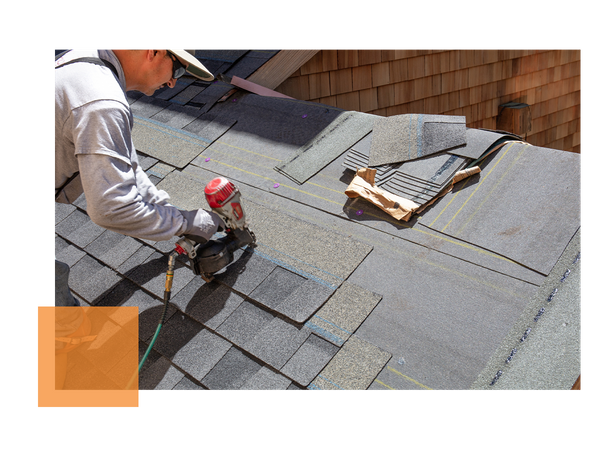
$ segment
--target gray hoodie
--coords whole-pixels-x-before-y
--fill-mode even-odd
[[[57,202],[70,203],[85,193],[88,214],[93,222],[107,229],[138,238],[159,241],[186,234],[198,235],[208,240],[222,222],[215,213],[203,210],[193,211],[182,211],[169,204],[169,197],[167,193],[156,188],[139,165],[131,134],[133,118],[125,93],[125,77],[118,58],[112,51],[104,50],[80,51],[71,50],[56,61],[56,67],[79,57],[94,57],[108,60],[117,70],[118,80],[109,68],[89,63],[74,63],[55,70],[55,190]]]

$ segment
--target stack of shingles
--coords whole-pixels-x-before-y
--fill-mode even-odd
[[[421,114],[407,114],[376,119],[372,132],[352,147],[347,154],[342,164],[346,169],[357,170],[364,167],[372,167],[377,169],[375,180],[377,186],[384,190],[412,201],[421,206],[430,202],[450,184],[455,174],[480,157],[488,149],[507,138],[504,133],[467,129],[464,116],[425,115]],[[514,136],[509,136],[512,140],[521,138]]]

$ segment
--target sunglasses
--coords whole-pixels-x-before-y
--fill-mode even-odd
[[[178,58],[175,57],[171,52],[167,51],[173,62],[173,72],[172,77],[173,79],[177,79],[184,75],[186,71],[186,66],[181,63]]]

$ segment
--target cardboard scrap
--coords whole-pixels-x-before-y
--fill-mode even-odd
[[[375,179],[376,169],[363,168],[358,170],[356,175],[351,183],[345,191],[345,194],[350,198],[362,197],[398,220],[409,220],[412,213],[418,209],[419,205],[409,200],[387,192],[375,186]]]
[[[454,176],[451,184],[455,184],[460,181],[475,174],[480,173],[481,171],[480,167],[476,166],[474,167],[468,168],[457,172]]]
[[[370,168],[362,168],[358,170],[353,180],[345,191],[345,194],[350,198],[362,197],[398,220],[408,221],[414,213],[420,213],[439,199],[451,191],[454,184],[468,177],[481,172],[480,167],[476,166],[471,168],[458,171],[449,185],[433,199],[421,206],[410,200],[385,191],[375,185],[375,178],[377,170]]]

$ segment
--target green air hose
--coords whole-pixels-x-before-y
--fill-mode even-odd
[[[141,361],[136,372],[132,376],[128,384],[125,389],[128,390],[141,370],[142,367],[154,345],[156,340],[165,321],[171,294],[172,282],[173,282],[175,259],[179,252],[175,251],[169,255],[165,286],[164,299],[164,306],[162,315],[152,340]]]

